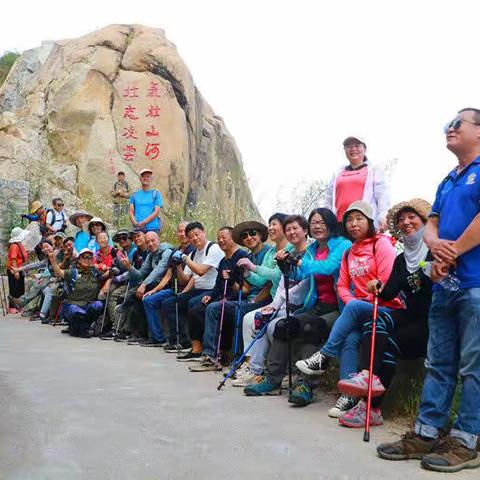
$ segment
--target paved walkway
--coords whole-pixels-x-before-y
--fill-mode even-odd
[[[302,410],[289,406],[285,397],[244,398],[240,390],[229,386],[219,393],[216,389],[219,374],[186,372],[186,365],[175,362],[175,357],[161,351],[94,339],[77,339],[60,334],[59,327],[44,326],[16,317],[0,318],[0,478],[24,480],[51,479],[196,479],[366,479],[381,478],[410,480],[436,478],[440,475],[421,470],[417,462],[385,462],[375,456],[375,445],[392,437],[387,426],[375,429],[370,444],[361,441],[362,432],[340,427],[325,414],[332,400],[320,401]],[[478,470],[459,474],[455,478],[478,478]]]

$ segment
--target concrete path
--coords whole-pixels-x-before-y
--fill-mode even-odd
[[[440,475],[421,470],[417,462],[386,462],[375,457],[375,445],[392,437],[389,426],[374,429],[372,441],[367,445],[361,440],[362,432],[341,427],[326,415],[331,398],[301,409],[289,406],[285,397],[245,398],[240,390],[229,386],[219,393],[216,388],[220,375],[211,373],[188,373],[186,365],[175,362],[175,357],[161,351],[94,339],[76,339],[60,333],[60,329],[29,322],[19,316],[0,318],[0,478],[24,480],[51,479],[209,479],[366,479],[381,478],[410,480],[436,478]],[[478,470],[459,474],[455,478],[478,478]]]

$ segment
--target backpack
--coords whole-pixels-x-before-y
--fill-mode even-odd
[[[216,244],[216,242],[208,242],[207,244],[205,257],[207,257],[210,249],[212,245]],[[189,254],[192,261],[194,261],[195,256],[197,252],[197,249],[193,249],[190,254]]]
[[[127,181],[124,181],[125,187],[126,187],[126,191],[129,192],[129,186]],[[114,184],[113,190],[116,191],[117,186],[119,183],[117,180]],[[155,197],[154,199],[156,199]]]
[[[52,221],[48,225],[53,226],[56,221],[57,217],[56,216],[57,212],[53,209],[52,210],[51,208],[46,210],[45,219],[45,223],[46,225],[48,213],[52,213]],[[66,228],[66,218],[65,213],[62,209],[61,214],[61,215],[63,223],[62,227],[58,230],[63,232]]]

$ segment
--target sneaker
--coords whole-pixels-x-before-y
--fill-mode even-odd
[[[130,335],[128,335],[125,333],[117,333],[119,334],[115,335],[114,340],[116,342],[126,342],[130,337]]]
[[[377,453],[381,458],[389,460],[421,459],[425,455],[431,453],[434,448],[438,443],[438,439],[432,439],[418,435],[413,430],[402,435],[400,440],[396,442],[384,443],[377,446]]]
[[[202,358],[202,354],[201,352],[195,353],[191,351],[186,352],[188,353],[184,353],[177,356],[177,361],[180,362],[200,362]]]
[[[433,448],[431,452],[423,456],[421,462],[421,466],[426,469],[441,472],[456,472],[468,468],[476,468],[480,466],[480,457],[476,449],[468,449],[459,439],[449,436],[443,439]]]
[[[216,371],[221,371],[223,366],[219,365],[215,366],[215,361],[209,357],[207,356],[202,356],[199,362],[195,365],[193,365],[189,367],[189,371],[193,372]]]
[[[164,340],[160,341],[152,340],[147,340],[140,342],[140,346],[145,347],[165,347],[167,344],[168,343]]]
[[[50,324],[50,318],[46,316],[40,316],[41,324]]]
[[[289,394],[288,402],[300,406],[305,406],[313,402],[313,393],[312,389],[303,379],[299,378],[293,386],[292,392]]]
[[[289,390],[289,378],[287,373],[282,379],[281,387],[279,387],[283,390]],[[292,373],[292,386],[297,382],[300,377],[300,374],[293,372]]]
[[[127,345],[139,344],[140,343],[144,341],[144,339],[145,338],[132,335],[126,341]]]
[[[352,374],[351,373],[350,378],[340,380],[337,385],[339,391],[344,394],[351,397],[366,397],[368,394],[369,372],[364,370],[358,373]],[[372,398],[383,395],[385,392],[385,388],[377,375],[373,375],[372,384]]]
[[[8,310],[8,314],[18,314],[19,312],[19,310],[18,309],[13,307],[9,307]]]
[[[234,387],[246,387],[247,385],[254,384],[258,383],[263,380],[263,376],[253,373],[249,368],[245,368],[240,374],[237,374],[236,379],[232,380],[231,385]]]
[[[279,386],[275,385],[266,378],[262,377],[261,381],[257,383],[248,385],[244,389],[244,394],[247,396],[272,396],[281,394],[281,390]]]
[[[335,418],[339,418],[356,405],[357,401],[356,399],[342,394],[339,398],[334,406],[328,410],[328,416]]]
[[[63,334],[68,334],[70,333],[69,328],[64,328],[66,329],[62,329],[61,332]]]
[[[307,375],[319,375],[323,374],[326,369],[328,365],[328,358],[319,352],[316,352],[308,358],[304,360],[300,360],[295,363],[296,367],[303,373]]]
[[[348,411],[341,417],[339,419],[339,423],[345,426],[352,428],[362,428],[365,426],[367,409],[367,405],[364,400],[360,400],[357,405]],[[383,424],[383,418],[381,412],[379,408],[371,408],[370,415],[369,426],[379,426]]]
[[[109,330],[111,331],[105,332],[100,334],[99,337],[102,340],[114,340],[114,339],[116,335],[114,330]]]
[[[167,344],[164,348],[164,349],[166,353],[186,353],[190,351],[191,350],[191,346],[190,342],[184,342],[177,345],[171,344]]]

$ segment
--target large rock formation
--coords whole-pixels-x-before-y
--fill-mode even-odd
[[[48,201],[59,193],[71,205],[82,206],[108,217],[110,201],[109,192],[119,170],[125,171],[131,187],[139,187],[137,175],[142,168],[149,167],[154,171],[155,186],[163,192],[168,216],[175,218],[187,215],[211,219],[214,223],[233,222],[259,216],[251,197],[238,150],[222,119],[215,114],[195,86],[190,73],[173,44],[167,40],[163,31],[142,26],[113,25],[77,39],[44,43],[41,47],[22,53],[0,90],[0,177],[30,181],[30,195]]]

